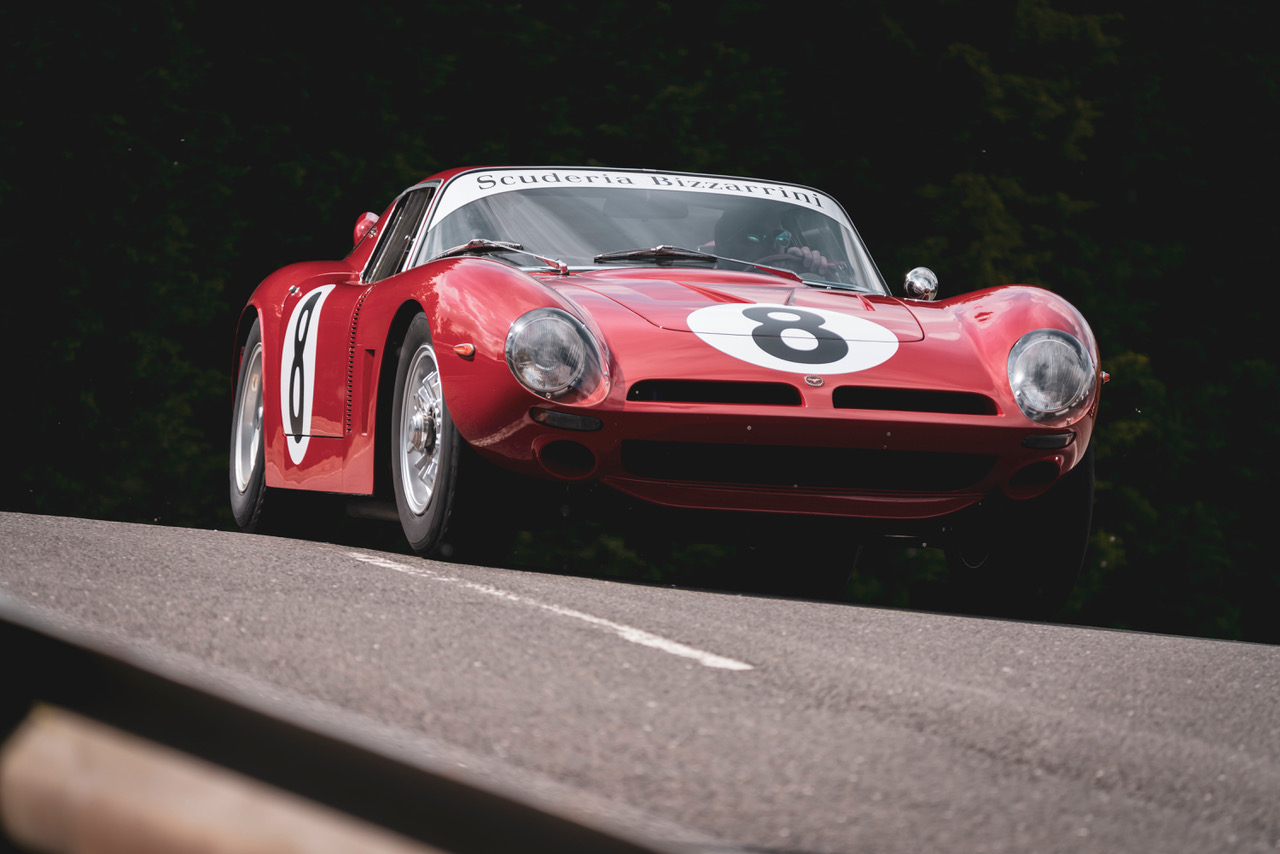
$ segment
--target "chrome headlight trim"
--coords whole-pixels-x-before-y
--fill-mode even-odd
[[[1040,422],[1070,416],[1088,399],[1096,381],[1096,367],[1091,354],[1078,338],[1062,330],[1045,328],[1034,330],[1021,337],[1010,351],[1007,364],[1008,381],[1018,407],[1029,420]]]
[[[505,356],[509,369],[520,384],[533,393],[545,399],[589,397],[604,379],[603,359],[600,346],[582,322],[568,312],[555,308],[540,308],[527,312],[512,323],[505,343]]]

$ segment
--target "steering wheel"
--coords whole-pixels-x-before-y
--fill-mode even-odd
[[[750,263],[766,265],[767,266],[780,266],[798,272],[806,272],[805,259],[801,256],[788,253],[780,253],[766,256],[756,259]]]

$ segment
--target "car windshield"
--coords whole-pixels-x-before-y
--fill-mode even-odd
[[[749,180],[661,173],[570,169],[513,169],[466,172],[443,187],[414,263],[419,264],[477,239],[513,242],[534,253],[558,259],[575,268],[609,265],[695,265],[742,270],[760,264],[791,271],[812,284],[887,293],[886,287],[839,204],[824,194],[802,187]],[[512,254],[506,261],[527,266],[529,259]],[[692,252],[651,251],[659,248],[688,250]]]

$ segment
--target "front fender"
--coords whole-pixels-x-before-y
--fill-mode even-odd
[[[951,306],[956,321],[991,372],[994,386],[1000,390],[999,405],[1012,417],[1022,417],[1008,384],[1007,365],[1010,352],[1021,337],[1037,329],[1057,329],[1068,333],[1079,339],[1092,357],[1095,374],[1090,398],[1077,414],[1059,419],[1040,422],[1027,421],[1028,428],[1037,431],[1071,430],[1078,439],[1064,453],[1064,471],[1070,470],[1084,454],[1090,442],[1101,393],[1102,375],[1097,340],[1083,315],[1063,297],[1046,289],[1024,285],[1006,285],[963,295],[940,304]]]
[[[528,420],[528,409],[540,400],[516,381],[505,363],[505,341],[512,322],[526,312],[541,307],[557,307],[581,316],[581,311],[535,277],[495,260],[463,257],[436,262],[387,279],[374,287],[362,310],[357,346],[382,350],[384,366],[381,377],[394,376],[398,329],[420,309],[427,317],[440,369],[442,390],[459,435],[482,453],[500,444],[505,436]]]

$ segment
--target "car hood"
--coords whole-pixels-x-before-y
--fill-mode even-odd
[[[757,274],[689,269],[632,268],[624,270],[600,270],[581,273],[553,284],[564,296],[574,301],[573,290],[580,288],[619,304],[659,328],[674,331],[692,332],[688,319],[695,311],[719,304],[767,304],[834,311],[863,318],[893,333],[900,342],[921,341],[924,336],[920,325],[910,310],[898,300],[890,296],[867,295],[851,291],[817,288]]]

